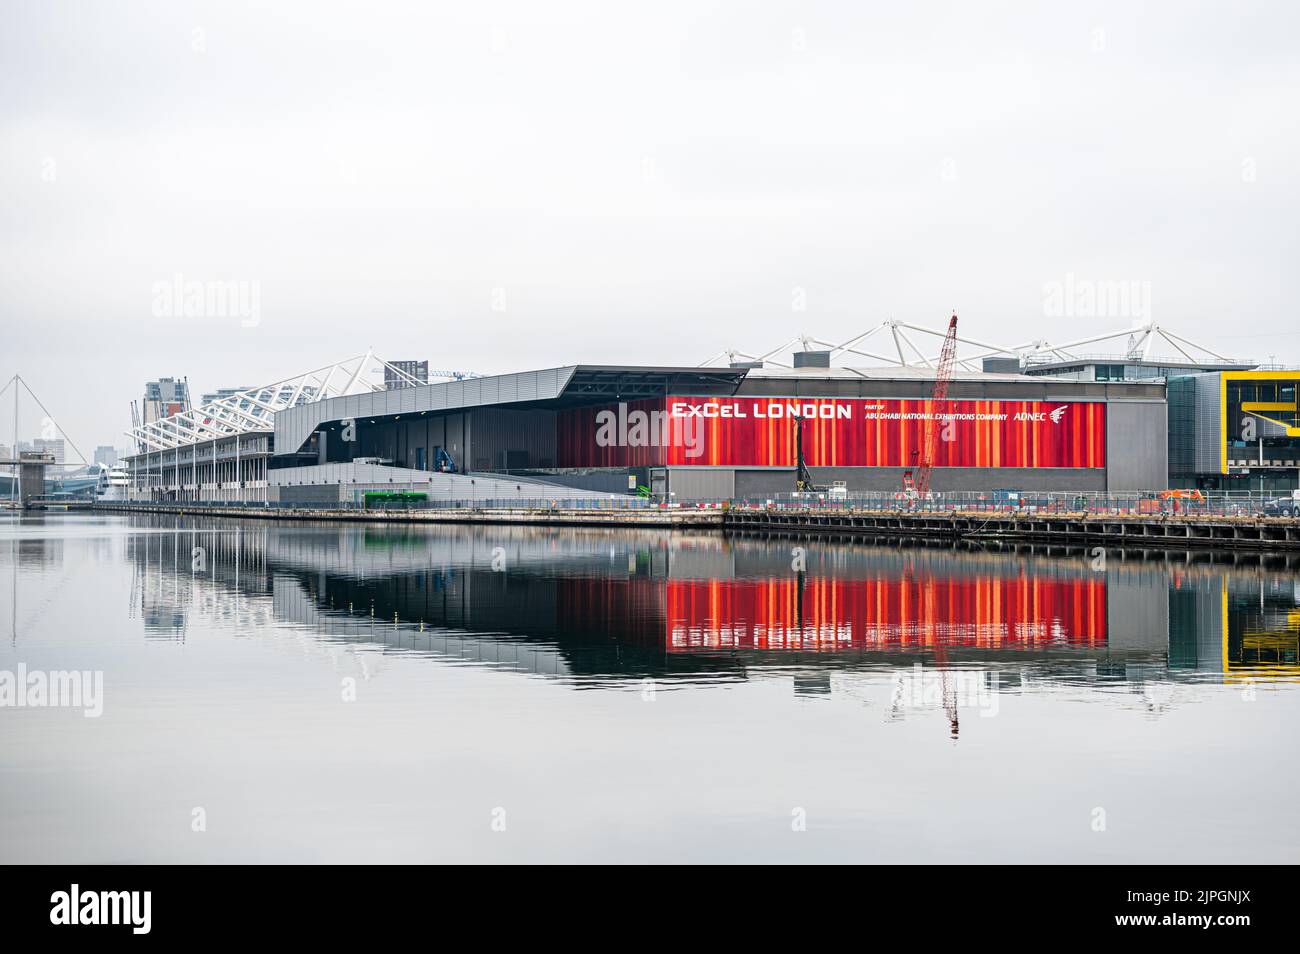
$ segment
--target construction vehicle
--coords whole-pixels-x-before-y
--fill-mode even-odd
[[[1192,504],[1203,504],[1207,501],[1204,493],[1197,489],[1167,489],[1160,491],[1150,491],[1142,493],[1137,502],[1136,512],[1144,514],[1180,513],[1193,508]]]
[[[912,453],[912,465],[903,475],[903,499],[912,502],[928,500],[934,462],[937,455],[939,402],[946,400],[949,384],[952,378],[956,343],[957,316],[954,312],[949,322],[937,365],[934,385],[930,401],[931,406],[925,420],[921,447]]]
[[[793,417],[795,429],[796,461],[796,470],[795,493],[815,493],[820,492],[824,489],[814,484],[806,463],[803,446],[803,424],[805,417],[801,414],[797,414]]]
[[[1162,503],[1162,508],[1167,512],[1180,513],[1196,509],[1193,505],[1206,503],[1206,496],[1198,489],[1167,489],[1160,492],[1159,497]]]

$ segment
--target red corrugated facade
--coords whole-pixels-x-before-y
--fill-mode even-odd
[[[1100,468],[1106,465],[1106,409],[1104,403],[1019,401],[669,397],[610,406],[577,408],[561,412],[558,425],[559,467],[596,467],[710,465],[714,466],[791,467],[795,458],[795,414],[804,415],[804,456],[810,466],[910,467],[923,443],[927,419],[938,433],[936,467]]]

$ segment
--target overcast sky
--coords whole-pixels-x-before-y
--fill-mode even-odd
[[[936,326],[955,308],[968,335],[1008,344],[1042,336],[1061,341],[1120,328],[1142,317],[1051,314],[1050,283],[1137,282],[1150,290],[1150,317],[1227,354],[1300,362],[1297,261],[1300,77],[1295,4],[674,3],[71,3],[4,0],[0,45],[0,252],[1,378],[20,372],[87,455],[98,442],[125,446],[130,403],[158,375],[188,376],[194,392],[262,383],[364,351],[486,373],[579,362],[696,364],[729,347],[761,352],[801,331],[840,341],[889,317]],[[259,295],[256,321],[159,309],[156,285],[240,281]],[[0,401],[0,443],[12,439],[10,395]]]

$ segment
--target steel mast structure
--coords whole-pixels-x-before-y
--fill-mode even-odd
[[[1195,364],[1210,359],[1222,363],[1254,364],[1228,358],[1155,322],[1148,321],[1107,333],[1057,343],[1041,338],[1015,344],[1004,344],[961,336],[955,337],[955,343],[979,349],[974,353],[953,356],[953,365],[966,371],[980,371],[980,361],[987,357],[1016,357],[1024,366],[1055,360],[1081,360],[1077,348],[1126,338],[1125,358],[1151,360],[1156,344],[1172,348],[1181,359]],[[946,341],[950,328],[931,328],[891,318],[839,343],[802,333],[763,353],[752,353],[733,348],[726,349],[700,364],[705,367],[720,361],[758,363],[787,369],[790,364],[777,358],[796,346],[804,350],[822,349],[830,351],[830,359],[842,359],[850,355],[869,358],[890,367],[935,368],[943,355],[928,354],[922,336]],[[865,344],[877,336],[888,339],[883,350],[866,350]]]

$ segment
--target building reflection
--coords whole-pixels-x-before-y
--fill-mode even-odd
[[[21,532],[47,526],[46,516],[38,511],[24,512],[7,515],[12,522],[9,526],[15,531],[10,542],[11,556],[17,566],[42,572],[57,569],[64,564],[64,541],[57,537],[39,535],[35,533],[28,535]]]
[[[1170,669],[1219,672],[1232,682],[1260,678],[1292,678],[1300,674],[1300,580],[1293,575],[1255,573],[1215,575],[1202,572],[1193,574],[1176,573],[1172,578],[1170,592],[1171,620],[1169,658]]]
[[[126,546],[136,574],[135,601],[147,635],[157,638],[184,639],[193,616],[220,618],[245,633],[285,624],[327,639],[444,656],[571,679],[582,686],[632,678],[743,680],[769,669],[793,672],[797,691],[813,696],[830,692],[829,673],[860,668],[896,669],[916,663],[997,670],[1004,689],[1038,677],[1089,684],[1117,684],[1186,677],[1289,678],[1297,675],[1297,576],[1291,571],[1223,567],[1165,555],[1114,554],[1100,570],[1088,553],[1018,547],[990,550],[837,543],[792,543],[641,531],[458,526],[438,528],[194,522],[141,517]]]

